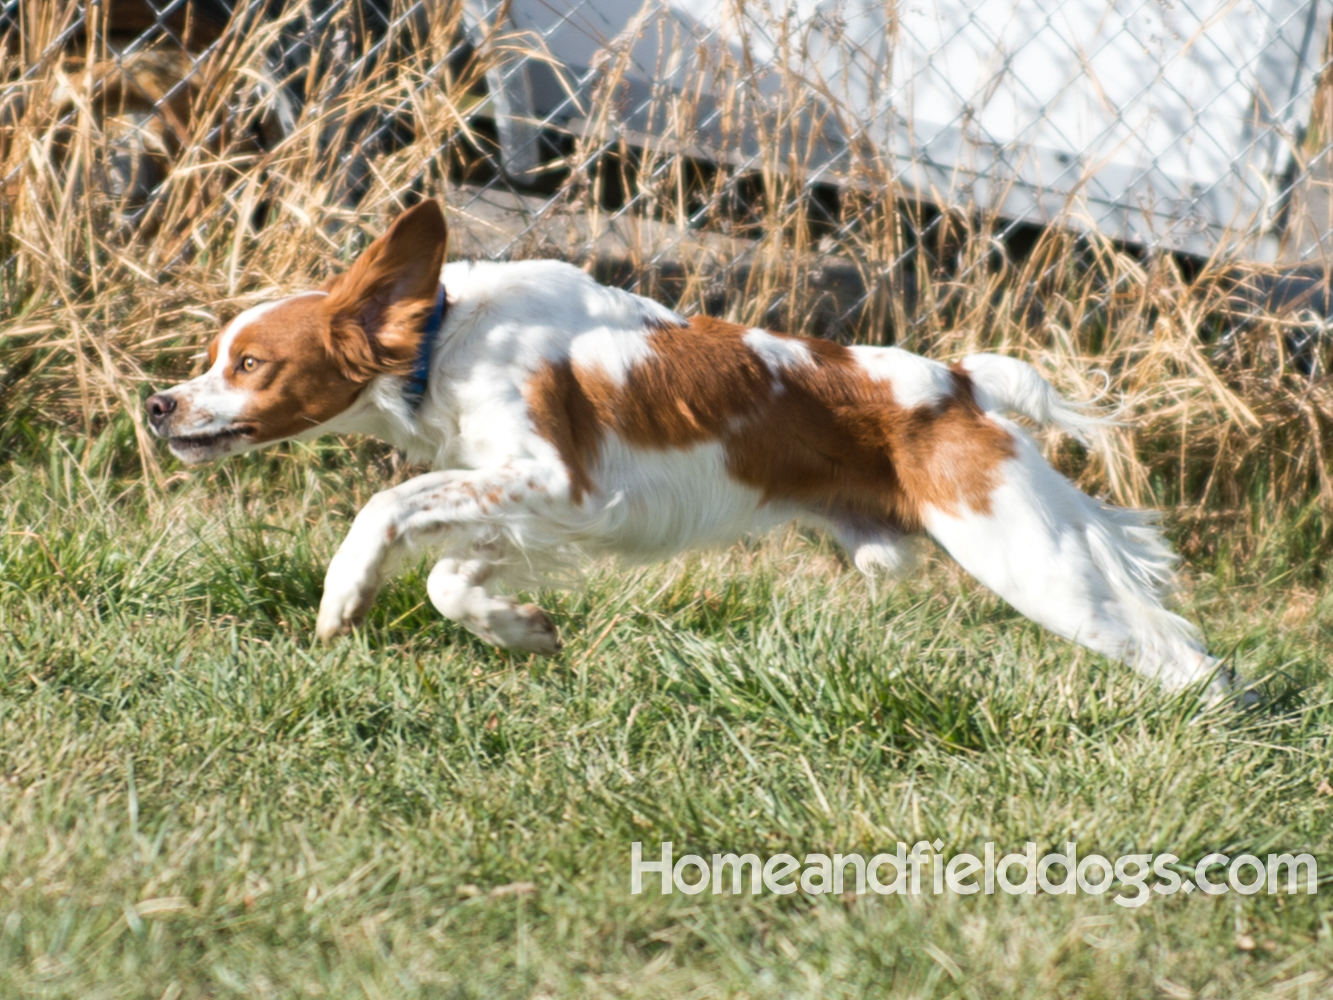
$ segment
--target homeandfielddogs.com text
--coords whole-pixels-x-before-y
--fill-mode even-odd
[[[1049,853],[1039,858],[1036,844],[1028,841],[1024,852],[999,855],[993,842],[984,843],[982,857],[966,853],[944,855],[942,840],[908,846],[898,841],[895,851],[866,857],[860,853],[806,854],[803,859],[781,852],[762,860],[757,854],[713,853],[710,860],[694,853],[675,858],[672,841],[661,842],[659,858],[644,857],[642,841],[631,844],[631,893],[636,894],[659,887],[661,893],[747,893],[865,894],[894,895],[1003,893],[1012,894],[1102,894],[1114,889],[1113,902],[1126,907],[1142,906],[1155,895],[1199,892],[1214,896],[1234,891],[1240,895],[1318,893],[1317,861],[1311,854],[1207,854],[1191,864],[1170,853],[1133,853],[1111,859],[1098,854],[1079,855],[1076,842],[1066,842],[1064,853]]]

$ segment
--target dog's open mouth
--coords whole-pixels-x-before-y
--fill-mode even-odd
[[[249,425],[236,425],[216,432],[194,435],[173,435],[168,440],[171,450],[179,457],[187,461],[199,461],[228,452],[234,442],[251,438],[256,428]]]

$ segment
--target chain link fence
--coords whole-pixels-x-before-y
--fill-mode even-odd
[[[1041,323],[1067,268],[1106,269],[1105,280],[1064,322],[1113,322],[1122,260],[1164,249],[1188,273],[1246,262],[1233,305],[1306,309],[1306,320],[1333,313],[1323,274],[1333,232],[1329,187],[1333,108],[1322,85],[1331,6],[1324,0],[1269,0],[1210,4],[1036,0],[1026,4],[817,1],[736,4],[623,0],[313,0],[109,0],[82,4],[5,0],[0,15],[5,70],[0,85],[0,182],[12,221],[24,199],[68,207],[75,198],[102,204],[102,233],[145,249],[150,272],[206,251],[225,229],[235,249],[272,226],[307,225],[332,248],[346,226],[424,195],[442,195],[449,206],[453,254],[480,257],[559,256],[585,264],[603,278],[695,309],[822,335],[896,341],[978,324],[999,307]],[[30,250],[50,235],[15,223],[3,249],[0,277],[22,297]],[[1249,265],[1277,261],[1287,273]]]

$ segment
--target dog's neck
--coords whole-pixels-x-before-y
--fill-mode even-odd
[[[440,469],[449,463],[456,432],[451,406],[441,397],[442,387],[431,385],[432,371],[440,356],[441,331],[449,311],[445,286],[440,284],[435,307],[424,325],[413,368],[409,376],[382,376],[368,385],[354,407],[337,420],[330,430],[365,434],[383,441],[402,451],[409,461],[425,463]]]
[[[435,306],[422,329],[413,369],[407,378],[402,390],[403,395],[413,413],[419,409],[427,391],[438,335],[442,325],[447,306],[445,287],[441,282],[438,288]]]

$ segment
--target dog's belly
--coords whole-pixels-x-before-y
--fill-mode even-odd
[[[593,529],[585,543],[592,549],[644,560],[666,557],[690,548],[727,545],[750,533],[766,530],[801,513],[791,504],[766,502],[761,492],[732,478],[727,471],[725,451],[720,443],[706,443],[685,448],[645,449],[628,445],[612,434],[604,442],[594,474],[596,488],[583,505],[593,516]]]

